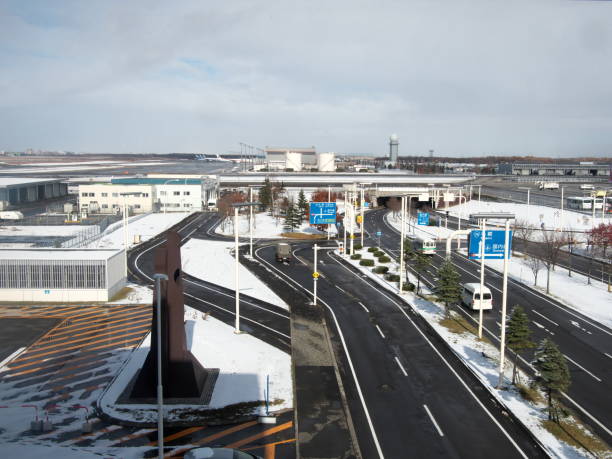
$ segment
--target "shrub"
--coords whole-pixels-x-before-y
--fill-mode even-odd
[[[388,272],[389,268],[386,266],[378,266],[373,269],[373,272],[377,274],[385,274]]]
[[[368,259],[363,259],[360,261],[360,265],[363,266],[374,266],[374,260]]]
[[[407,283],[403,285],[403,290],[406,291],[414,291],[415,289],[415,285],[411,283]]]
[[[360,244],[354,244],[354,250],[360,250],[364,247]]]
[[[373,253],[375,257],[379,257],[385,255],[385,253],[384,252],[380,250],[377,250]]]
[[[354,260],[358,260],[361,259],[361,254],[354,254],[349,257]]]
[[[369,252],[370,252],[370,253],[379,251],[380,250],[376,247],[370,247],[366,250]]]
[[[381,263],[389,263],[391,261],[389,257],[385,255],[378,257],[378,261]]]
[[[385,277],[386,280],[393,282],[399,282],[400,278],[401,277],[397,274],[386,274]]]

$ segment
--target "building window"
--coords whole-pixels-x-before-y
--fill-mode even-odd
[[[190,192],[189,191],[185,191],[184,190],[183,195],[186,196],[190,195]]]
[[[116,197],[114,198],[118,197],[118,193],[112,193],[112,197]]]
[[[91,197],[95,197],[95,193],[89,193],[90,198]]]
[[[101,195],[101,197],[108,197],[108,193],[104,192],[102,192]]]
[[[142,196],[145,197],[149,197],[149,194],[147,193],[142,193]]]
[[[185,203],[184,202],[183,207],[187,208],[191,207],[191,204],[189,203]]]
[[[167,192],[165,191],[160,191],[160,196],[166,196]]]
[[[142,207],[138,204],[136,204],[135,203],[134,208],[139,209]]]
[[[102,203],[101,208],[106,209],[108,208],[108,204],[103,204]]]
[[[175,196],[180,196],[180,191],[174,191],[173,194]]]

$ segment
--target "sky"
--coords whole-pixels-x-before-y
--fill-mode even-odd
[[[390,134],[398,134],[400,155],[425,155],[432,148],[435,155],[531,154],[541,156],[612,156],[612,1],[552,1],[324,0],[295,1],[109,0],[0,0],[0,150],[40,149],[85,152],[176,152],[221,153],[240,151],[240,141],[258,147],[272,146],[315,147],[322,152],[387,154]]]

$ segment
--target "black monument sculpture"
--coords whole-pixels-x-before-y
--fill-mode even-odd
[[[207,386],[213,385],[216,378],[215,370],[209,371],[205,369],[187,348],[184,321],[183,289],[180,252],[180,236],[174,230],[167,233],[166,243],[155,250],[155,273],[165,273],[168,277],[167,281],[161,280],[161,335],[162,379],[164,400],[171,403],[174,398],[178,404],[186,399],[202,399]],[[151,344],[150,350],[142,368],[136,376],[131,388],[130,399],[152,399],[156,398],[157,374],[157,350],[158,342],[156,322],[157,318],[157,291],[153,299],[153,308]],[[206,381],[209,376],[212,381]]]

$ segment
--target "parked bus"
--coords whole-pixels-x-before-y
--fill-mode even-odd
[[[415,251],[419,252],[424,254],[433,256],[436,252],[436,241],[430,238],[416,237],[413,241],[413,247]]]

